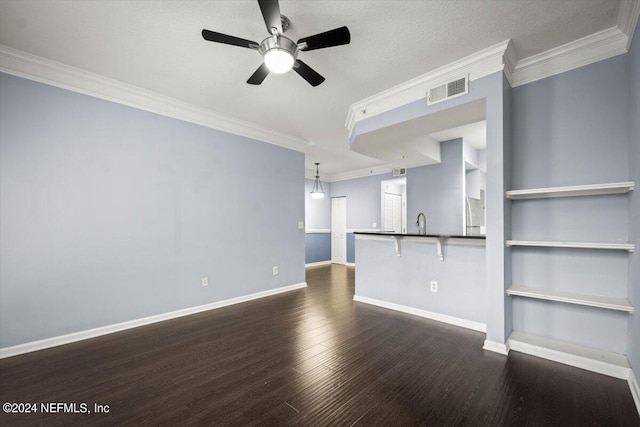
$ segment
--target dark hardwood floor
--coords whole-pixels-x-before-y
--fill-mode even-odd
[[[0,360],[0,402],[42,402],[87,403],[92,412],[94,403],[109,405],[109,414],[0,414],[0,426],[35,425],[287,425],[394,426],[399,425],[566,426],[640,426],[640,422],[627,382],[514,352],[507,357],[482,350],[484,334],[359,303],[353,303],[354,269],[336,265],[311,268],[306,272],[309,288],[20,356]]]

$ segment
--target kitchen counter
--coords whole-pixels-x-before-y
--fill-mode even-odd
[[[428,238],[447,239],[451,238],[460,239],[471,239],[486,240],[486,236],[474,236],[452,235],[430,234],[421,235],[423,234],[409,234],[389,232],[354,232],[354,234],[367,235],[391,236],[408,237]]]

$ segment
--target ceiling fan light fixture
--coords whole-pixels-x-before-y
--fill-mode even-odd
[[[292,69],[294,64],[294,58],[291,53],[283,49],[273,48],[264,53],[264,61],[266,65],[272,73],[278,74],[282,74],[286,73]]]
[[[291,40],[284,36],[278,35],[274,35],[263,40],[259,48],[259,52],[263,55],[264,63],[270,72],[277,74],[285,74],[293,68],[298,52],[298,46]]]

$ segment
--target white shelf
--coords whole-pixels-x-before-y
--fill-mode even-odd
[[[629,313],[633,313],[634,309],[630,302],[625,298],[616,298],[576,293],[560,291],[549,289],[536,288],[519,286],[510,286],[506,292],[509,295],[534,298],[561,302],[602,308],[606,309],[624,311]]]
[[[514,200],[523,199],[546,198],[585,196],[597,195],[618,194],[626,193],[634,190],[635,182],[619,182],[617,183],[598,184],[558,187],[554,187],[519,190],[506,191],[506,197]]]
[[[627,379],[630,372],[630,367],[626,357],[621,354],[609,352],[534,335],[514,330],[509,337],[508,344],[510,349],[565,364],[619,378]]]
[[[540,241],[524,240],[507,240],[505,245],[509,247],[514,246],[545,247],[566,248],[591,249],[622,250],[625,250],[629,252],[633,252],[635,248],[635,244],[623,243],[601,243],[579,242]]]

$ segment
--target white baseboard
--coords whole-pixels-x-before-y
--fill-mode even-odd
[[[486,332],[486,324],[468,320],[433,312],[384,301],[358,295],[354,295],[353,300],[356,301],[385,308],[402,312],[413,315],[454,325],[481,332]]]
[[[355,262],[351,263],[352,262],[346,262],[345,265],[348,266],[355,267]]]
[[[306,268],[311,267],[326,265],[330,265],[331,264],[331,260],[327,260],[327,261],[316,262],[304,264]]]
[[[510,347],[508,343],[501,343],[493,341],[487,340],[484,341],[483,349],[504,355],[508,355],[509,351],[510,351]]]
[[[630,370],[628,381],[632,396],[635,404],[639,414],[640,414],[640,385],[637,380],[634,374],[633,370]]]
[[[154,323],[198,313],[270,296],[306,287],[306,282],[278,288],[203,305],[178,310],[170,312],[101,327],[46,339],[31,342],[10,347],[0,348],[0,359],[5,358],[62,345],[96,337]]]
[[[628,380],[631,372],[627,359],[624,355],[605,351],[529,334],[518,331],[513,331],[508,340],[509,347],[513,350],[560,363],[621,379]]]

